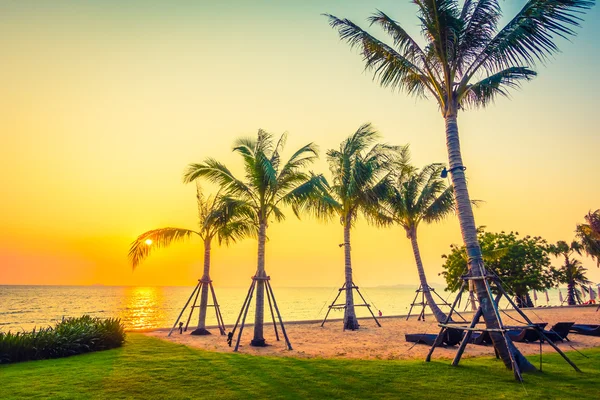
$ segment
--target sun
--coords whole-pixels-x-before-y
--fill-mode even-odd
[[[146,245],[150,246],[153,242],[152,239],[146,239],[145,241]]]

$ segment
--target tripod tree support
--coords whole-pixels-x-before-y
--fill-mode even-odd
[[[327,320],[329,314],[332,309],[345,309],[347,304],[335,304],[342,292],[346,291],[346,282],[344,284],[338,291],[338,293],[331,305],[328,306],[328,310],[321,325],[322,328]],[[358,287],[352,281],[352,285],[351,289],[355,290],[359,295],[363,301],[363,304],[355,304],[354,307],[361,306],[367,307],[367,308],[378,326],[381,327],[381,325],[374,314],[371,309],[370,304],[368,304],[363,296],[360,292]],[[344,321],[344,332],[346,329],[346,321]]]
[[[428,304],[425,295],[425,291],[421,284],[416,291],[415,299],[414,298],[408,313],[406,320],[409,320],[414,306],[421,306],[422,308],[417,321],[425,320],[425,311]],[[446,306],[451,307],[451,305],[436,292],[434,288],[428,286],[428,290],[433,293],[442,301],[438,304],[441,306]],[[466,319],[457,311],[454,311],[465,323]],[[419,293],[421,296],[421,301],[417,303],[417,298],[419,297]]]
[[[266,285],[266,293],[272,318],[276,339],[278,341],[280,341],[275,316],[274,309],[277,315],[280,325],[282,333],[285,339],[286,345],[289,350],[293,350],[292,346],[287,335],[283,321],[281,317],[273,291],[270,282],[270,276],[263,277],[253,276],[251,284],[233,329],[231,333],[232,337],[233,337],[239,325],[239,330],[236,341],[236,344],[234,348],[234,352],[238,351],[246,319],[253,295],[258,281],[264,281]]]
[[[489,332],[490,334],[501,335],[508,348],[511,359],[511,364],[515,379],[522,382],[523,378],[521,372],[517,359],[516,361],[512,350],[514,346],[507,332],[510,329],[526,329],[535,330],[538,334],[541,341],[545,341],[565,359],[577,372],[582,372],[545,334],[543,329],[540,325],[533,323],[513,301],[512,299],[505,291],[496,275],[487,275],[479,277],[473,277],[467,275],[463,277],[463,283],[446,319],[443,324],[439,324],[441,329],[426,358],[426,362],[429,362],[436,347],[442,344],[444,336],[449,329],[465,332],[458,350],[452,363],[453,366],[458,366],[463,353],[474,331]],[[484,279],[489,300],[494,309],[499,324],[499,328],[476,328],[483,314],[482,305],[480,304],[469,326],[460,326],[459,323],[451,322],[451,317],[462,295],[466,285],[465,282],[473,279]],[[503,296],[507,299],[509,303],[527,323],[527,325],[521,326],[504,326],[500,317],[497,305]],[[492,297],[492,291],[490,286],[490,282],[494,284],[497,293],[496,298]]]
[[[193,297],[194,299],[191,306],[189,315],[183,331],[187,331],[193,313],[195,308],[200,308],[200,305],[197,305],[198,298],[200,293],[203,289],[210,290],[211,294],[212,294],[213,304],[207,305],[207,307],[214,307],[216,316],[217,324],[221,335],[225,335],[225,327],[223,319],[211,279],[200,279],[191,294],[175,322],[168,335],[169,337],[172,334],[191,301]],[[206,331],[208,335],[211,332]]]

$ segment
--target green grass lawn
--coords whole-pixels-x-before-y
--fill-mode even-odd
[[[63,398],[118,398],[169,399],[191,398],[248,399],[278,398],[305,399],[334,398],[355,399],[417,398],[450,399],[466,397],[483,398],[600,399],[600,348],[582,351],[585,356],[571,351],[568,356],[585,372],[577,373],[556,354],[544,354],[544,373],[525,374],[525,383],[521,384],[513,380],[513,374],[504,368],[502,363],[492,358],[464,359],[459,368],[451,367],[448,359],[433,362],[376,360],[372,361],[280,358],[257,357],[240,354],[213,353],[166,342],[138,334],[130,334],[124,347],[117,349],[60,359],[29,362],[0,366],[0,399]],[[539,357],[531,357],[532,361],[539,365]]]

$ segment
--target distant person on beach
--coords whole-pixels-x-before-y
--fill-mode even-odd
[[[182,334],[183,332],[183,322],[180,322],[179,325],[179,333]]]
[[[229,346],[230,348],[232,344],[233,332],[229,332],[228,335],[227,342]]]
[[[380,317],[382,317],[382,313],[381,310],[379,310],[378,315]]]

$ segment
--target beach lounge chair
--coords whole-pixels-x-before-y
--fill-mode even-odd
[[[477,345],[484,345],[493,344],[491,337],[487,331],[483,331],[485,332],[473,332],[473,333],[470,339],[470,343]]]
[[[512,330],[507,331],[508,335],[513,342],[528,342],[526,343],[534,342],[540,340],[540,336],[537,330],[528,328],[524,328],[526,329]],[[548,323],[537,323],[536,325],[540,326],[543,330]]]
[[[544,330],[545,336],[553,342],[558,342],[558,341],[562,342],[564,340],[568,340],[567,335],[568,337],[571,327],[575,324],[572,322],[560,322],[552,326],[550,330]]]
[[[405,341],[410,342],[425,344],[432,346],[434,343],[438,335],[434,334],[405,334]],[[445,332],[442,344],[449,346],[454,346],[460,343],[462,339],[463,335],[463,331],[455,329],[449,329]]]
[[[584,335],[595,336],[600,336],[600,325],[592,325],[578,324],[574,324],[571,328],[571,332]]]

